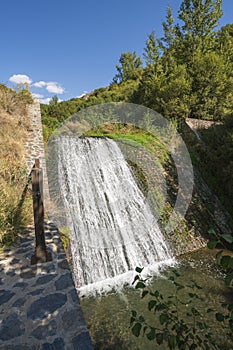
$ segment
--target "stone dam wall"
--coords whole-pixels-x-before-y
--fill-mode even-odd
[[[47,250],[52,253],[52,261],[32,266],[29,261],[34,253],[34,226],[29,226],[23,231],[18,243],[13,247],[4,249],[0,254],[0,350],[94,350],[91,341],[72,276],[71,270],[56,225],[48,220],[45,223],[45,230]],[[40,103],[36,102],[28,107],[28,113],[31,121],[31,125],[25,145],[27,155],[26,162],[29,174],[37,157],[39,158],[43,172],[43,189],[45,208],[49,200],[49,195],[45,156],[40,109]],[[199,174],[194,175],[199,180],[195,181],[196,190],[200,195],[205,203],[210,203],[214,209],[207,215],[212,216],[212,222],[216,221],[220,231],[226,233],[232,231],[232,227],[227,226],[230,220],[218,200],[212,193]],[[193,130],[196,137],[196,142],[201,142],[198,132],[199,121],[187,120],[187,134]],[[199,242],[198,235],[197,248],[202,246],[205,242]],[[195,237],[191,236],[193,243]]]

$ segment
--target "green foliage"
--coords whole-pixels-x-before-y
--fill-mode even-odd
[[[222,15],[222,0],[217,0],[183,0],[178,13],[179,22],[175,23],[171,7],[168,7],[166,21],[162,22],[164,36],[158,40],[160,50],[162,54],[160,58],[153,31],[146,42],[146,51],[144,55],[146,62],[138,89],[130,101],[147,106],[168,117],[184,118],[188,117],[201,118],[209,120],[222,120],[233,111],[233,80],[232,75],[233,63],[232,59],[233,49],[232,29],[231,25],[225,26],[219,31],[215,30]]]
[[[129,80],[136,80],[140,77],[142,69],[142,63],[141,58],[137,56],[136,52],[126,52],[122,53],[119,60],[120,64],[116,66],[117,72],[117,73],[113,79],[113,82],[117,83],[118,82],[120,83]]]
[[[155,313],[157,322],[150,324],[133,309],[130,321],[131,329],[132,333],[137,337],[141,335],[146,336],[148,340],[154,341],[159,345],[166,343],[169,349],[220,349],[224,346],[218,342],[215,332],[211,325],[213,316],[221,328],[227,330],[230,342],[232,341],[233,323],[233,303],[228,304],[226,303],[221,304],[221,311],[215,311],[209,307],[206,311],[202,305],[203,298],[201,293],[202,287],[192,280],[188,285],[180,284],[179,279],[180,275],[178,271],[174,269],[171,276],[167,278],[171,282],[170,294],[166,297],[157,290],[153,292],[147,284],[147,280],[143,279],[141,275],[143,268],[137,267],[136,270],[137,274],[134,279],[135,289],[142,289],[141,298],[148,298],[148,310]],[[216,233],[214,229],[210,229],[208,233],[212,239],[208,244],[208,249],[214,249],[220,245],[223,249],[218,251],[216,255],[216,261],[225,273],[225,283],[228,287],[233,288],[233,258],[232,254],[227,254],[226,250],[229,246],[233,247],[233,236],[229,234],[220,235]],[[184,316],[182,309],[185,304],[186,311]],[[224,348],[228,349],[227,344]]]
[[[142,289],[141,298],[146,298],[148,302],[147,306],[149,311],[153,312],[156,315],[154,324],[149,323],[142,315],[138,315],[137,310],[132,310],[131,315],[130,324],[133,335],[137,337],[142,336],[146,337],[149,341],[153,341],[158,345],[167,344],[167,348],[171,349],[219,349],[221,348],[216,339],[215,331],[211,326],[211,315],[224,327],[228,330],[232,330],[232,306],[228,305],[222,305],[222,312],[217,312],[209,308],[205,310],[201,305],[204,300],[201,293],[202,287],[198,285],[195,281],[190,281],[189,285],[184,285],[179,282],[180,275],[177,270],[173,270],[171,275],[168,279],[170,282],[170,294],[166,297],[161,294],[159,290],[152,291],[145,280],[141,277],[142,268],[136,267],[137,274],[133,283],[136,289]],[[186,311],[184,312],[184,305]]]
[[[190,96],[192,85],[192,81],[188,73],[185,65],[180,65],[174,64],[172,69],[166,73],[163,69],[163,58],[156,67],[148,67],[144,72],[138,90],[134,95],[132,101],[145,105],[168,117],[183,118],[189,116],[191,103]]]
[[[224,63],[224,59],[214,52],[204,54],[199,52],[195,55],[195,59],[189,70],[192,81],[192,105],[190,111],[190,115],[195,118],[202,118],[212,120],[220,120],[232,110],[233,102],[233,96],[232,92],[233,88],[233,79],[229,77],[228,72]]]
[[[175,21],[172,13],[172,9],[170,5],[167,8],[167,12],[166,21],[163,21],[162,23],[164,35],[165,36],[160,39],[160,46],[163,51],[166,52],[167,49],[171,49],[175,44],[177,30],[175,26]]]
[[[182,26],[179,26],[179,32],[181,39],[181,46],[183,49],[183,57],[186,61],[190,61],[192,62],[195,56],[196,52],[200,50],[204,53],[208,51],[212,47],[213,39],[215,34],[214,29],[219,25],[219,20],[223,14],[222,9],[222,0],[183,0],[181,4],[180,9],[178,13],[178,19],[182,22]]]
[[[150,151],[154,152],[159,159],[161,164],[165,165],[170,158],[167,150],[160,140],[158,140],[155,136],[144,130],[139,128],[132,125],[126,125],[118,123],[105,124],[100,127],[96,129],[92,129],[85,133],[85,136],[96,136],[100,137],[102,136],[117,140],[125,140],[128,142],[133,141],[134,146],[137,144],[143,146]]]
[[[60,235],[63,245],[63,246],[65,250],[69,247],[70,243],[70,231],[69,227],[59,227],[59,231]]]
[[[209,249],[214,249],[217,247],[221,246],[224,250],[220,250],[216,255],[216,260],[218,264],[222,267],[225,272],[226,270],[225,282],[228,287],[233,287],[233,256],[226,253],[226,252],[229,247],[233,248],[233,235],[227,234],[220,235],[216,233],[214,229],[210,229],[208,232],[210,236],[211,240],[209,241],[207,245]],[[231,323],[232,321],[232,327],[233,325],[233,315],[232,313]]]
[[[148,37],[147,41],[146,42],[146,47],[144,48],[144,52],[143,56],[147,65],[156,65],[158,62],[159,55],[159,51],[154,31],[152,31],[152,32]]]
[[[41,109],[43,129],[44,141],[47,142],[52,133],[56,130],[56,128],[60,125],[67,119],[72,116],[80,110],[89,107],[93,105],[110,102],[115,102],[128,101],[138,86],[138,81],[134,80],[129,80],[131,81],[123,82],[120,84],[112,83],[109,87],[105,88],[100,88],[93,91],[93,92],[82,98],[74,98],[68,101],[57,102],[57,99],[53,99],[49,105],[42,104]]]

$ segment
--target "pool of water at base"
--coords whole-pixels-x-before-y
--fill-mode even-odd
[[[141,298],[140,291],[132,287],[123,289],[123,290],[105,295],[94,297],[82,297],[81,304],[94,346],[95,350],[141,350],[168,349],[168,344],[159,345],[154,341],[148,340],[146,336],[135,337],[132,333],[130,326],[131,310],[136,310],[139,315],[143,315],[149,324],[158,324],[157,316],[152,312],[148,310],[148,305],[149,297]],[[220,323],[215,318],[215,312],[207,315],[206,311],[209,307],[218,312],[223,312],[222,303],[229,303],[233,301],[232,289],[226,287],[223,280],[224,276],[216,264],[215,255],[217,251],[210,251],[206,248],[201,250],[187,254],[179,258],[177,266],[175,268],[181,276],[175,280],[183,285],[190,285],[191,281],[194,281],[203,288],[197,291],[203,300],[194,305],[197,309],[208,317],[207,323],[211,326],[212,331],[218,338],[221,344],[221,350],[228,349],[233,349],[233,337],[229,336],[222,328]],[[151,290],[159,290],[165,297],[174,293],[173,284],[168,279],[169,276],[174,275],[171,267],[166,270],[162,272],[161,276],[154,278],[150,285]],[[186,301],[190,288],[183,288],[179,293],[182,298]],[[180,312],[185,315],[187,311],[187,305]]]

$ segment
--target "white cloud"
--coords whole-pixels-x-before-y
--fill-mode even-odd
[[[49,104],[49,102],[53,99],[51,98],[41,98],[40,101],[40,103],[45,104]]]
[[[16,84],[22,84],[26,83],[31,84],[32,82],[31,78],[29,76],[21,74],[15,74],[9,78],[9,81]]]
[[[45,97],[43,95],[35,93],[32,93],[33,98],[38,99],[42,99]]]
[[[34,83],[33,86],[39,88],[41,88],[47,85],[48,84],[44,81],[41,81]]]
[[[45,87],[48,92],[56,94],[63,94],[64,90],[64,89],[59,83],[55,82],[50,82],[40,81],[33,84],[33,86],[37,88],[41,88]]]
[[[53,94],[59,95],[64,93],[65,90],[58,82],[54,81],[42,81],[42,80],[32,83],[33,82],[31,78],[27,75],[21,74],[13,74],[9,79],[10,82],[16,84],[21,84],[28,83],[31,87],[32,88],[40,88],[40,89],[44,88],[48,93]],[[45,91],[45,94],[43,95],[39,93],[34,93],[32,94],[34,98],[40,100],[41,103],[47,104],[51,101],[51,97],[46,97],[46,93],[48,95]],[[59,102],[63,101],[60,99],[58,99],[58,103]]]
[[[46,85],[46,90],[51,93],[58,94],[63,94],[64,92],[64,88],[56,82],[47,82]]]

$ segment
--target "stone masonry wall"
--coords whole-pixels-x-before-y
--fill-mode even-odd
[[[38,158],[40,159],[40,165],[43,170],[43,191],[44,201],[46,202],[49,198],[48,182],[46,168],[46,163],[43,137],[41,116],[40,105],[39,101],[36,100],[34,103],[28,106],[28,114],[30,118],[31,126],[29,131],[28,136],[25,142],[25,147],[27,155],[26,160],[27,168],[29,174],[35,162],[35,159]]]

